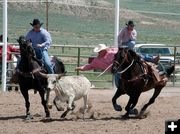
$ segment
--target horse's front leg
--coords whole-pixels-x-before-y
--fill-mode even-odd
[[[125,108],[126,112],[127,111],[123,117],[124,118],[128,118],[130,114],[138,115],[136,114],[138,114],[138,110],[133,108],[136,106],[136,105],[138,101],[140,94],[141,93],[137,93],[137,94],[130,95],[130,96],[127,106]]]
[[[118,105],[116,101],[118,97],[119,98],[122,94],[121,89],[118,88],[116,91],[115,95],[113,96],[112,101],[113,106],[116,111],[122,111],[122,107],[119,105]]]
[[[51,117],[50,116],[50,112],[47,105],[47,101],[45,99],[45,91],[42,89],[40,89],[39,92],[41,98],[41,102],[44,108],[46,115],[47,118]]]
[[[52,109],[52,105],[49,101],[50,93],[50,89],[49,88],[45,88],[46,92],[46,99],[47,105],[49,109]]]
[[[26,114],[26,120],[28,120],[33,119],[32,115],[31,115],[29,110],[30,108],[30,104],[29,100],[28,89],[20,88],[22,94],[25,100]]]

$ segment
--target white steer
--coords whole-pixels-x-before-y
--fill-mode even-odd
[[[48,88],[51,90],[54,90],[56,95],[54,99],[54,103],[57,109],[58,109],[57,104],[56,106],[56,101],[59,100],[62,102],[68,102],[68,106],[66,111],[62,114],[62,118],[66,116],[66,115],[69,111],[74,109],[75,108],[74,104],[74,100],[75,101],[83,97],[84,101],[84,114],[88,107],[87,102],[87,98],[89,91],[91,87],[91,83],[90,82],[86,77],[82,76],[64,76],[57,74],[48,74],[47,77],[48,84]]]

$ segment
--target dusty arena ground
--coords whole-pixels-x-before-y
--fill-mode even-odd
[[[165,120],[171,119],[175,119],[180,118],[180,88],[166,87],[153,105],[147,110],[148,114],[147,118],[143,119],[137,119],[133,118],[126,120],[122,120],[121,117],[126,111],[118,112],[114,111],[111,103],[111,99],[115,91],[113,90],[91,90],[89,98],[90,102],[91,100],[92,107],[86,115],[85,121],[81,120],[82,115],[78,111],[81,105],[83,100],[76,102],[77,106],[74,112],[67,115],[66,119],[59,119],[62,112],[58,112],[54,106],[51,110],[52,120],[44,120],[44,112],[42,107],[40,103],[40,98],[38,94],[33,94],[32,90],[30,93],[31,111],[34,117],[34,119],[30,121],[25,121],[24,118],[25,111],[24,102],[22,95],[18,92],[17,93],[13,91],[5,93],[0,92],[0,134],[64,134],[121,134],[163,134],[165,130]],[[152,93],[152,91],[145,93],[141,95],[137,108],[140,109],[144,103],[146,103]],[[121,97],[118,101],[123,107],[126,105],[128,97],[126,95]]]

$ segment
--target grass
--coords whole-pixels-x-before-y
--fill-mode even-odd
[[[49,29],[53,39],[53,44],[62,44],[85,45],[95,45],[101,43],[113,44],[114,34],[114,19],[109,20],[105,19],[98,19],[90,17],[82,17],[67,15],[59,14],[61,13],[50,12],[49,19]],[[178,44],[180,41],[179,37],[180,31],[177,30],[178,26],[170,26],[166,27],[165,25],[161,25],[161,21],[155,19],[157,18],[165,20],[169,20],[178,22],[180,20],[180,16],[167,15],[149,14],[141,14],[151,18],[143,18],[143,21],[153,22],[156,25],[142,25],[140,20],[135,18],[133,19],[136,23],[136,29],[138,32],[138,40],[145,42],[150,42],[170,44]],[[36,14],[36,11],[13,9],[9,9],[8,12],[8,34],[11,42],[15,42],[19,35],[26,34],[31,27],[29,24],[34,18],[40,18],[45,23],[45,15],[44,11],[39,10]],[[174,4],[170,6],[168,5],[173,3],[166,0],[162,1],[158,1],[166,4],[157,4],[157,2],[153,3],[152,1],[148,2],[147,0],[140,0],[134,1],[130,0],[126,1],[124,0],[120,2],[121,8],[126,9],[138,10],[142,11],[144,10],[148,11],[175,12],[180,12],[179,5]],[[120,16],[120,27],[123,27],[127,20],[124,16]],[[2,14],[0,14],[0,26],[2,23]],[[3,29],[0,29],[1,34]]]
[[[53,11],[49,13],[49,30],[51,34],[53,40],[53,44],[78,45],[95,45],[101,43],[113,44],[114,34],[114,22],[113,15],[108,19],[103,19],[105,14],[102,13],[102,18],[98,18],[90,16],[82,17],[57,13]],[[125,23],[129,18],[127,18],[131,15],[136,24],[136,29],[138,33],[138,41],[150,43],[156,43],[173,44],[178,46],[180,41],[180,33],[179,26],[180,16],[176,15],[149,14],[141,13],[137,14],[140,16],[134,16],[133,12],[126,15],[128,16],[120,16],[120,28],[124,27]],[[32,10],[18,9],[8,8],[8,36],[11,42],[16,42],[18,36],[26,34],[31,27],[29,24],[34,18],[39,18],[43,22],[45,22],[45,11],[40,9],[36,10]],[[144,11],[163,12],[180,13],[180,1],[176,0],[135,0],[120,0],[120,5],[121,9],[135,10]],[[92,55],[92,49],[83,49],[81,52],[82,55]],[[69,54],[77,55],[77,50],[73,49],[66,49],[64,53]],[[51,49],[50,52],[52,54],[62,53],[62,49]],[[66,67],[68,71],[74,71],[75,66],[70,65]],[[111,79],[111,75],[106,75],[99,78],[107,80]],[[96,76],[92,75],[86,75],[89,79],[96,80]],[[142,21],[153,23],[155,25],[143,25]],[[2,14],[0,14],[0,25],[2,25]],[[69,63],[77,63],[77,59],[74,59],[74,61],[69,61]],[[105,0],[113,4],[114,4],[114,0]],[[82,64],[88,63],[84,60],[80,63]],[[97,14],[94,10],[94,16]],[[103,82],[99,85],[105,85]],[[51,11],[53,7],[50,5]],[[169,21],[174,23],[166,23]],[[0,29],[0,33],[2,33],[2,29]],[[142,18],[141,16],[146,16]],[[43,26],[45,27],[45,23]]]

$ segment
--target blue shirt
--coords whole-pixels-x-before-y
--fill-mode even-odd
[[[45,28],[40,28],[40,31],[39,32],[35,32],[33,29],[28,32],[26,36],[27,41],[28,40],[31,40],[33,48],[36,49],[41,49],[41,51],[45,49],[47,50],[50,46],[50,45],[52,42],[51,36],[50,35],[47,30],[43,29]],[[45,47],[39,48],[37,47],[37,44],[41,44]]]
[[[51,37],[47,30],[46,30],[42,28],[41,27],[39,32],[35,32],[33,29],[28,32],[26,36],[26,40],[30,40],[32,43],[32,45],[35,51],[36,55],[36,56],[38,59],[42,59],[43,55],[43,51],[48,49],[50,47],[51,41],[52,43]],[[43,45],[44,46],[40,48],[36,46],[39,44]]]

